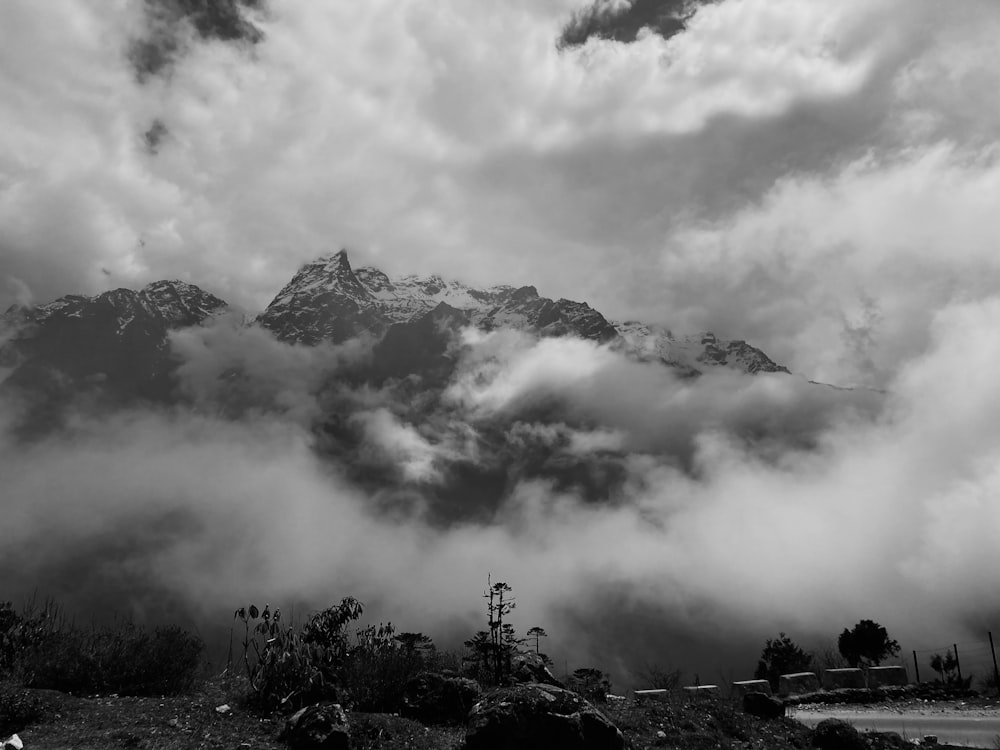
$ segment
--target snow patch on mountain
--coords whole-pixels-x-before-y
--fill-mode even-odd
[[[424,276],[410,275],[395,279],[373,266],[352,269],[346,250],[305,263],[257,320],[283,340],[312,345],[323,340],[341,341],[366,332],[379,338],[394,324],[414,322],[442,304],[466,314],[471,325],[486,330],[509,328],[533,332],[545,336],[575,336],[608,344],[641,361],[655,361],[677,369],[683,376],[694,376],[711,367],[726,367],[748,373],[789,371],[743,340],[725,341],[710,333],[676,336],[668,329],[636,322],[614,323],[584,302],[565,299],[553,300],[540,295],[535,287],[500,285],[479,290],[459,281],[445,279],[437,275]]]

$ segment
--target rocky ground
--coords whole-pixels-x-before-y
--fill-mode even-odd
[[[207,682],[188,695],[159,698],[144,698],[120,696],[88,697],[2,685],[0,691],[5,713],[0,713],[0,740],[16,730],[26,750],[110,750],[114,748],[134,748],[140,750],[236,749],[277,750],[285,747],[278,737],[283,722],[281,717],[260,717],[240,705],[238,686],[219,679]],[[599,708],[623,731],[629,750],[664,748],[750,750],[803,750],[813,745],[813,732],[793,718],[766,721],[748,716],[735,704],[724,700],[679,698],[665,702],[614,700]],[[462,745],[465,731],[459,727],[428,727],[395,715],[348,713],[354,750],[458,750]],[[1000,699],[983,697],[931,703],[917,699],[891,701],[856,707],[859,712],[914,711],[992,715],[1000,714]],[[902,747],[901,741],[891,737],[873,739],[872,748]],[[793,715],[804,716],[830,707],[805,705],[794,707]]]
[[[36,715],[25,722],[3,725],[3,738],[16,730],[26,750],[110,750],[117,747],[143,750],[234,749],[276,750],[285,747],[278,738],[282,723],[278,717],[260,717],[240,706],[229,685],[218,680],[207,683],[192,694],[160,698],[142,698],[121,696],[79,697],[51,691],[30,690],[6,686],[7,706],[20,701],[26,712],[33,707]],[[808,747],[810,731],[791,719],[770,722],[751,718],[724,701],[697,702],[641,703],[626,699],[600,707],[623,732],[629,748],[739,748],[800,749]],[[395,715],[348,713],[354,750],[458,750],[464,741],[464,729],[452,727],[427,727]]]

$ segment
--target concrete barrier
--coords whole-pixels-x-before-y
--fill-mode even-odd
[[[757,692],[763,693],[769,696],[772,695],[772,690],[768,680],[748,680],[746,681],[738,681],[732,683],[732,696],[735,698],[740,698],[748,693]]]
[[[908,677],[905,667],[901,666],[880,666],[868,668],[868,687],[873,688],[887,686],[904,686],[909,684]]]
[[[634,690],[634,698],[638,701],[644,700],[667,701],[669,697],[669,691],[665,689],[650,689],[646,690]]]
[[[867,687],[863,670],[855,668],[824,669],[822,680],[823,688],[827,690],[844,689],[844,688],[863,689]]]
[[[820,684],[816,673],[810,672],[802,672],[783,675],[779,675],[779,685],[778,694],[783,697],[790,695],[796,695],[820,691]]]

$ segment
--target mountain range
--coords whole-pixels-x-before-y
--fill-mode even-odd
[[[266,329],[283,342],[309,347],[328,342],[336,344],[361,336],[373,342],[372,367],[364,376],[378,381],[415,374],[447,376],[451,362],[448,348],[457,330],[470,325],[483,330],[511,328],[540,336],[574,336],[608,345],[639,361],[662,363],[684,377],[696,377],[709,368],[723,367],[749,374],[789,372],[760,350],[740,340],[724,340],[711,333],[677,335],[665,328],[633,321],[615,323],[584,302],[542,297],[534,286],[495,286],[480,290],[436,275],[393,278],[373,267],[353,268],[345,250],[305,263],[261,314],[245,323]],[[0,374],[8,372],[2,388],[35,395],[35,401],[55,410],[82,389],[116,401],[138,398],[161,402],[174,398],[173,370],[177,363],[170,350],[169,332],[203,323],[232,308],[223,300],[194,285],[177,280],[153,282],[140,290],[116,289],[92,297],[71,295],[31,308],[14,306],[1,317],[6,339],[0,337]]]
[[[653,451],[692,471],[695,444],[680,399],[678,421],[633,440],[602,426],[600,395],[556,390],[497,412],[482,412],[461,402],[462,377],[482,387],[493,371],[465,358],[463,332],[471,326],[485,331],[512,329],[528,334],[528,340],[510,339],[523,349],[531,337],[570,337],[590,341],[676,376],[678,387],[697,387],[701,375],[715,368],[751,380],[765,372],[784,378],[788,370],[745,341],[722,339],[710,333],[683,335],[645,323],[612,321],[584,302],[542,297],[533,286],[476,288],[434,275],[393,278],[373,267],[353,269],[343,250],[304,264],[259,315],[249,316],[202,288],[180,281],[157,281],[139,290],[117,289],[91,297],[71,295],[31,308],[15,306],[0,317],[0,398],[15,435],[30,442],[74,425],[75,414],[104,421],[122,406],[188,410],[226,420],[242,420],[251,434],[259,417],[290,419],[308,429],[313,450],[366,492],[375,506],[391,513],[413,507],[444,523],[488,519],[521,482],[538,480],[592,502],[606,502],[619,496],[628,479],[632,451]],[[735,414],[734,426],[750,443],[784,438],[781,418],[759,424],[751,412]]]

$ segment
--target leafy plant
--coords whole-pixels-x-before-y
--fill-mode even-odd
[[[291,627],[282,627],[280,609],[271,610],[268,604],[261,611],[254,605],[237,609],[233,618],[243,623],[242,660],[249,684],[248,701],[264,709],[296,709],[308,703],[336,697],[350,647],[346,626],[362,616],[363,605],[352,597],[345,597],[339,604],[313,614],[298,633]]]
[[[767,679],[773,690],[777,690],[779,677],[784,674],[806,671],[811,667],[812,657],[790,639],[785,633],[781,632],[777,639],[767,639],[754,675],[756,679]]]
[[[838,649],[851,667],[878,665],[887,657],[897,655],[901,649],[898,642],[889,638],[886,628],[872,620],[862,619],[851,630],[845,629],[838,638]]]

